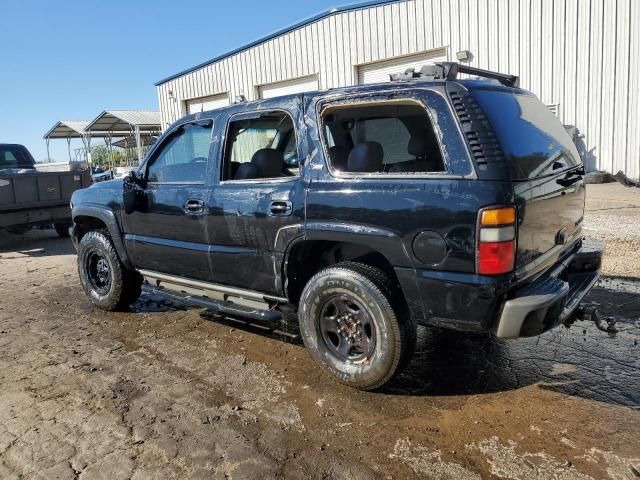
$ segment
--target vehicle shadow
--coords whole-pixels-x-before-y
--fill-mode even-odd
[[[219,314],[214,311],[191,306],[180,302],[168,300],[161,296],[148,293],[144,293],[131,307],[131,312],[138,313],[149,313],[175,311],[199,310],[199,316],[204,320],[216,323],[266,337],[276,340],[296,345],[304,345],[299,336],[299,333],[296,316],[287,315],[278,325],[267,325],[247,319],[231,317]]]
[[[584,301],[598,304],[603,316],[613,316],[618,322],[619,332],[615,335],[609,335],[597,329],[593,323],[580,322],[569,328],[559,327],[541,336],[516,340],[499,340],[491,335],[481,335],[422,327],[419,328],[416,354],[406,369],[393,381],[377,393],[384,395],[439,396],[474,395],[510,391],[537,383],[542,389],[617,405],[640,407],[640,378],[637,374],[640,368],[640,279],[620,279],[605,277]],[[282,325],[268,327],[245,320],[222,316],[204,309],[200,314],[203,319],[287,343],[302,345],[294,318],[290,316]],[[191,308],[145,294],[133,307],[133,311],[161,311]]]
[[[10,259],[17,256],[29,256],[38,257],[75,254],[75,249],[72,242],[69,238],[60,238],[54,229],[33,229],[22,235],[15,235],[4,231],[0,231],[0,254],[2,259]]]
[[[216,312],[206,310],[200,313],[200,317],[208,321],[212,321],[232,328],[237,328],[244,331],[257,334],[265,337],[292,344],[302,346],[303,342],[299,335],[299,330],[296,322],[292,317],[286,318],[279,324],[267,326],[250,320],[229,317],[217,314]]]
[[[637,374],[640,363],[640,279],[603,279],[584,301],[598,304],[603,317],[612,316],[617,320],[619,332],[613,336],[598,330],[594,323],[580,322],[569,328],[559,327],[539,337],[514,340],[499,340],[490,335],[474,335],[435,329],[420,329],[416,355],[405,371],[383,391],[394,394],[442,396],[481,394],[513,390],[536,383],[543,389],[617,405],[640,407],[640,378]]]

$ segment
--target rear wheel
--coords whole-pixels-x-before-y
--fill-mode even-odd
[[[55,222],[54,227],[58,235],[62,238],[67,238],[70,236],[69,231],[70,226],[71,228],[71,223],[56,223]]]
[[[299,309],[300,330],[303,340],[311,355],[321,366],[325,372],[344,384],[365,390],[379,388],[392,379],[408,362],[415,347],[415,327],[397,299],[388,277],[380,269],[354,262],[344,262],[322,270],[309,281],[302,292]]]
[[[125,309],[139,297],[141,292],[142,278],[138,272],[127,270],[121,262],[107,232],[102,231],[92,231],[83,236],[80,242],[77,261],[80,280],[87,295],[94,304],[105,310],[113,311]]]
[[[21,225],[20,226],[16,226],[6,227],[8,228],[6,230],[10,233],[14,235],[22,235],[24,234],[32,228],[29,226],[25,226]]]

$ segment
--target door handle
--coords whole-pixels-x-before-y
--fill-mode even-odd
[[[204,212],[204,201],[196,199],[190,199],[185,202],[184,207],[184,211],[188,214],[199,214]]]
[[[292,203],[289,201],[271,201],[269,205],[269,215],[274,216],[288,216],[292,214]]]

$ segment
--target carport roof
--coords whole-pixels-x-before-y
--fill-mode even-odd
[[[90,121],[86,120],[79,121],[65,120],[61,120],[56,123],[44,136],[43,138],[82,138],[86,133],[86,127],[89,125]]]
[[[161,122],[160,112],[156,111],[122,110],[105,110],[86,126],[86,130],[93,135],[93,131],[102,131],[116,133],[131,133],[132,128],[138,127],[141,132],[152,132],[159,131]]]
[[[136,146],[136,142],[135,137],[129,136],[113,142],[112,145],[117,147],[124,148],[131,148]],[[147,135],[141,137],[140,141],[141,145],[145,146],[152,145],[157,139],[153,136],[145,136]]]

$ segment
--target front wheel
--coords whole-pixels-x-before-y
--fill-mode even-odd
[[[318,362],[324,371],[342,383],[359,389],[368,390],[379,388],[391,380],[406,364],[412,353],[415,345],[415,329],[409,317],[397,305],[394,310],[394,296],[387,276],[378,269],[367,265],[351,262],[346,262],[323,269],[309,281],[302,292],[299,308],[300,329],[303,340],[312,357]]]
[[[121,262],[106,231],[91,231],[84,235],[80,241],[77,258],[80,281],[87,295],[94,304],[103,309],[111,311],[124,310],[139,297],[141,291],[142,279],[138,272],[127,270]]]

